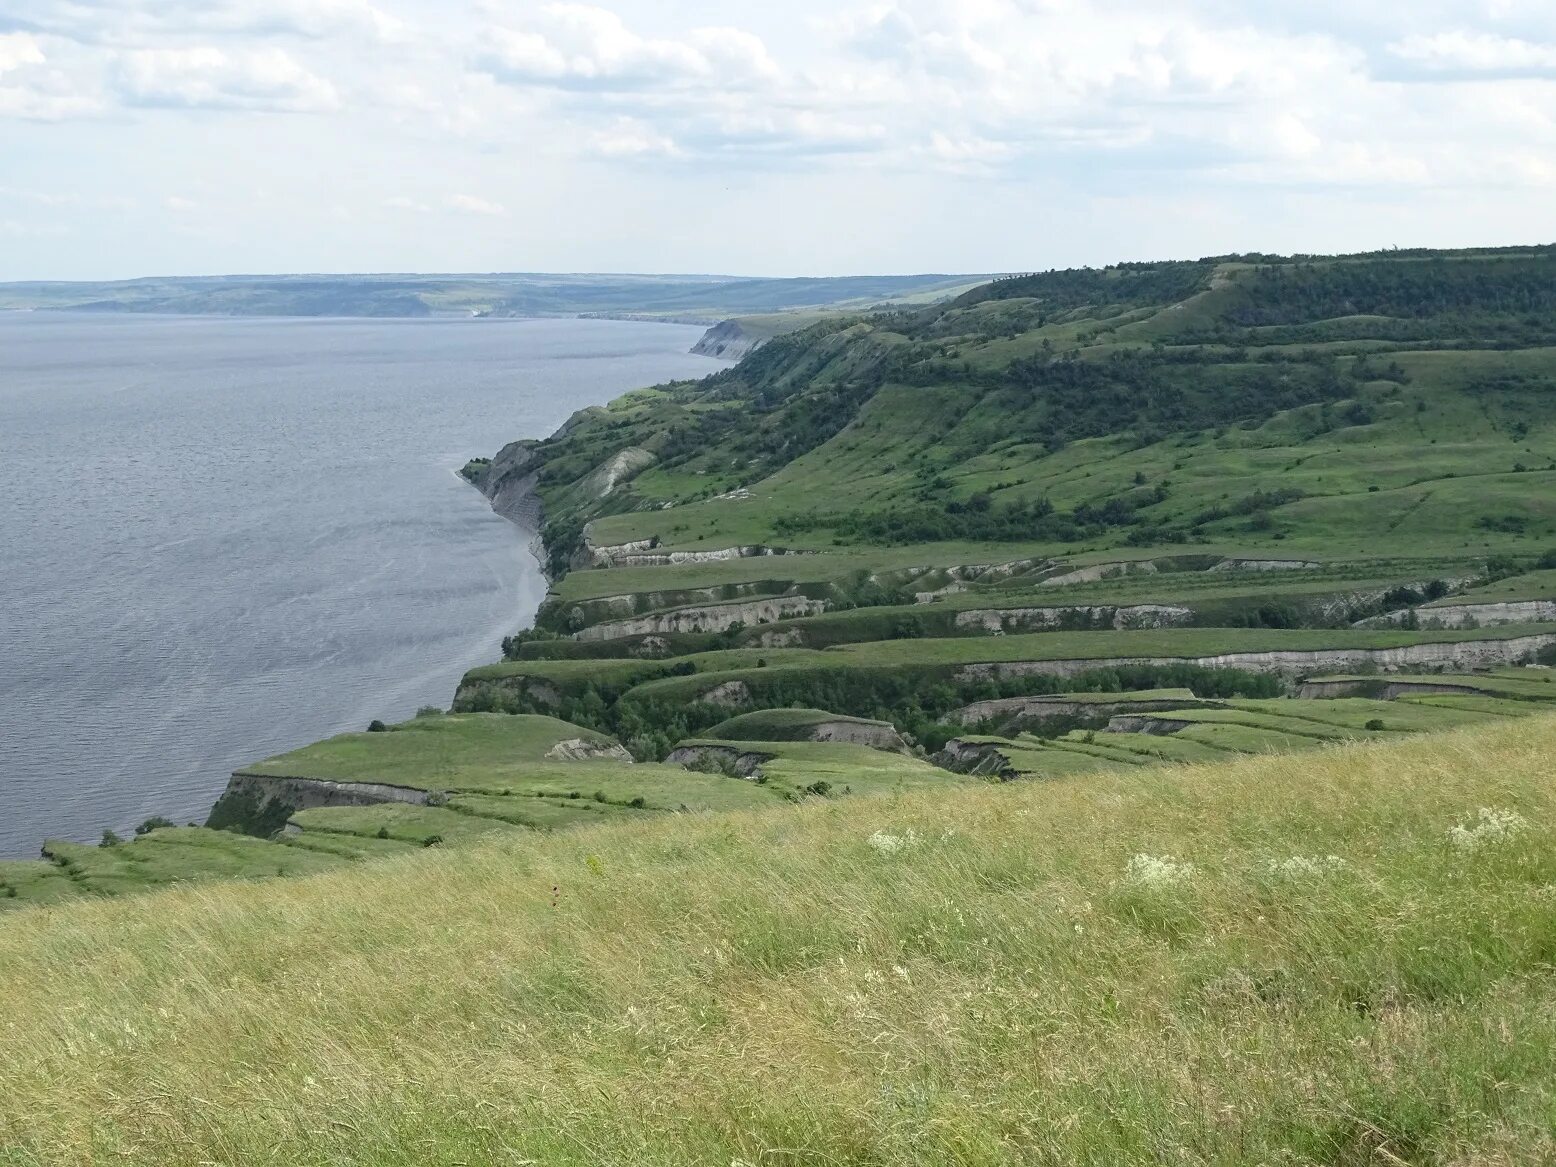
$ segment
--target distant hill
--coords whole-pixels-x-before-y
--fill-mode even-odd
[[[27,309],[258,316],[426,317],[431,316],[632,316],[709,324],[731,316],[827,307],[860,309],[947,299],[987,280],[986,276],[940,275],[761,278],[715,275],[648,275],[502,273],[431,275],[242,275],[207,277],[157,277],[111,282],[37,282],[0,284],[0,309]]]

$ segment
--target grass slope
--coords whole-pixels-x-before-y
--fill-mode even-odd
[[[711,819],[681,818],[397,858],[285,883],[201,885],[130,900],[22,911],[0,933],[8,1038],[0,1047],[0,1144],[8,1162],[32,1164],[369,1163],[723,1164],[1310,1163],[1527,1164],[1556,1158],[1556,1001],[1548,971],[1556,950],[1555,717],[1538,717],[1515,736],[1484,729],[1198,767],[1136,767],[1037,784],[945,789]]]
[[[475,789],[501,783],[514,768],[544,762],[548,752],[564,741],[580,740],[604,748],[612,744],[607,736],[560,720],[538,715],[503,717],[478,713],[420,717],[380,732],[344,734],[243,768],[245,773],[290,777],[305,777],[340,782],[374,782],[426,790]]]

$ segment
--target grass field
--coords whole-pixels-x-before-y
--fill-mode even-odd
[[[514,766],[545,761],[547,753],[563,741],[580,740],[601,747],[611,744],[606,736],[563,721],[542,716],[502,717],[480,714],[457,714],[423,717],[395,726],[385,732],[344,734],[243,768],[244,772],[264,775],[297,776],[343,782],[378,782],[427,790],[471,789],[499,783]]]
[[[1554,718],[1539,717],[1513,738],[1489,729],[1198,767],[1132,767],[1025,785],[946,789],[707,819],[685,817],[439,850],[283,883],[202,885],[114,903],[87,903],[14,915],[0,934],[8,1039],[0,1048],[0,1144],[17,1164],[369,1161],[373,1164],[851,1162],[884,1164],[1369,1162],[1527,1164],[1555,1157],[1556,1025],[1547,967],[1556,948]]]
[[[815,735],[821,732],[853,734],[872,746],[893,748],[899,745],[895,729],[890,722],[848,717],[817,709],[784,708],[759,710],[720,722],[709,730],[709,736],[733,740],[795,741],[817,740]],[[837,740],[830,737],[821,740]]]

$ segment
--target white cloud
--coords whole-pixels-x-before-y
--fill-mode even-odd
[[[613,12],[594,6],[567,3],[545,5],[521,27],[494,26],[488,33],[489,48],[479,59],[480,67],[507,83],[609,91],[651,90],[657,88],[749,85],[774,79],[779,72],[760,39],[747,32],[731,28],[699,28],[679,38],[656,38],[637,35]]]
[[[481,198],[465,194],[454,194],[447,199],[446,204],[449,209],[463,213],[488,216],[500,216],[506,214],[506,209],[500,204]]]
[[[340,104],[334,85],[307,70],[287,52],[277,48],[232,51],[212,46],[128,51],[117,58],[114,74],[115,87],[127,105],[155,107],[269,110],[295,112],[322,112],[338,108]]]
[[[164,205],[166,209],[176,214],[184,214],[195,211],[200,207],[196,201],[181,196],[171,195],[164,198]]]
[[[1462,30],[1431,35],[1412,35],[1387,46],[1391,55],[1431,73],[1510,77],[1525,76],[1556,76],[1556,44],[1545,44],[1484,32],[1467,32]]]
[[[40,121],[58,121],[94,114],[101,109],[102,101],[90,85],[85,85],[62,69],[54,67],[39,38],[23,31],[0,35],[0,119]]]
[[[788,0],[782,5],[696,5],[683,0],[481,0],[470,6],[426,0],[0,0],[0,168],[13,191],[107,190],[133,204],[114,216],[0,194],[7,219],[69,222],[84,258],[141,255],[137,267],[173,270],[178,254],[229,268],[262,264],[317,267],[352,246],[358,267],[487,263],[506,223],[557,223],[556,231],[526,232],[523,264],[684,266],[833,267],[900,255],[902,264],[1029,266],[1052,258],[1124,258],[1144,239],[1149,253],[1374,242],[1402,242],[1401,219],[1444,238],[1547,231],[1556,167],[1556,1],[1540,0],[1260,0]],[[223,215],[170,215],[167,190],[191,193]],[[27,261],[8,243],[0,267],[43,269],[58,262],[41,248]],[[197,223],[211,251],[178,251]],[[293,252],[258,250],[258,238],[294,241]],[[311,118],[249,117],[251,111],[312,111]],[[419,216],[441,224],[437,232],[405,230]],[[1294,205],[1278,235],[1280,201]],[[4,122],[50,120],[46,130]]]
[[[673,139],[634,119],[622,119],[608,129],[594,133],[588,141],[592,152],[607,158],[639,158],[654,157],[669,158],[678,156],[681,151]]]
[[[25,66],[43,64],[46,58],[35,38],[27,33],[0,34],[0,76]]]

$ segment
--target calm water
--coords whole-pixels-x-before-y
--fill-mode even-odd
[[[0,856],[33,855],[44,836],[95,841],[105,826],[123,831],[153,814],[200,821],[234,767],[368,722],[404,718],[426,703],[445,707],[464,668],[497,657],[500,637],[528,621],[545,588],[522,537],[453,473],[470,454],[490,454],[512,437],[548,435],[571,412],[640,385],[713,372],[714,362],[687,354],[698,328],[604,321],[383,321],[126,318],[0,313]]]

